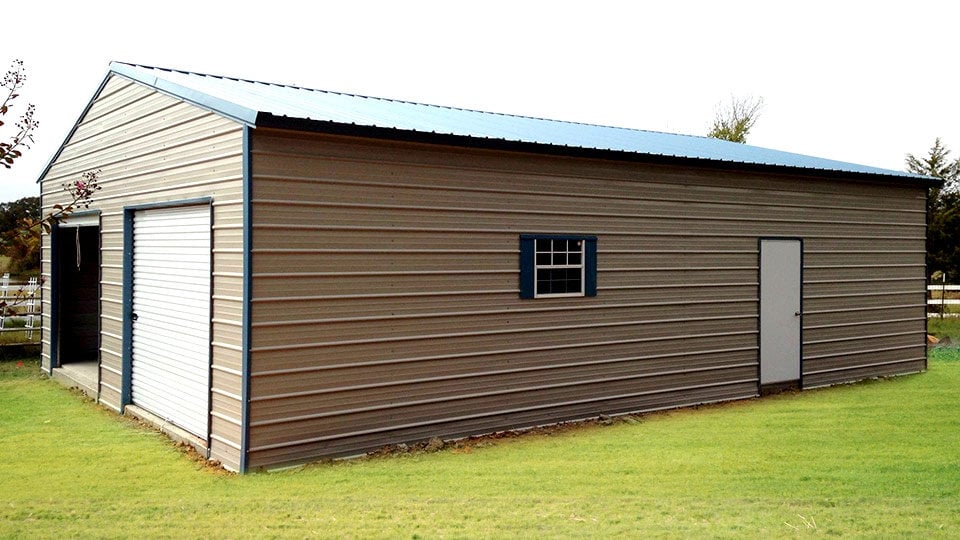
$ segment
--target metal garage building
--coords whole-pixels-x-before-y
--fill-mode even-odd
[[[89,211],[80,212],[44,239],[43,369],[68,380],[89,369],[88,389],[104,406],[153,419],[198,446],[229,469],[247,471],[363,452],[389,443],[458,436],[595,416],[757,396],[764,388],[820,386],[925,369],[925,207],[930,178],[702,138],[486,113],[362,97],[114,62],[84,113],[41,178],[44,211],[65,200],[61,185],[99,168],[102,187]]]

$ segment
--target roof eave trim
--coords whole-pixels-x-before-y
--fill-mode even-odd
[[[137,66],[119,62],[110,62],[110,72],[155,89],[161,92],[223,116],[248,126],[254,126],[258,112],[228,101],[206,94],[163,79],[151,73],[146,73]]]
[[[402,141],[476,148],[534,153],[550,155],[660,164],[683,165],[708,168],[757,172],[775,172],[827,178],[857,179],[926,187],[941,187],[944,181],[933,177],[889,175],[876,173],[809,168],[772,164],[752,163],[623,151],[553,145],[540,143],[427,132],[316,120],[274,115],[270,113],[261,112],[256,116],[255,127],[282,129]]]
[[[185,101],[202,108],[219,114],[248,126],[252,126],[256,123],[257,112],[217,98],[150,76],[146,76],[137,70],[137,66],[118,62],[111,62],[107,71],[100,84],[80,114],[61,144],[36,179],[36,183],[40,183],[47,175],[64,150],[67,142],[71,140],[79,126],[103,91],[111,76],[115,74],[144,85],[171,96]]]

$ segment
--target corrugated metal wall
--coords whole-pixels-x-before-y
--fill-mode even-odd
[[[751,396],[757,392],[758,237],[793,236],[804,238],[804,381],[807,386],[852,380],[872,375],[918,371],[924,368],[924,189],[567,158],[558,158],[260,131],[253,136],[253,272],[250,467],[309,460],[321,455],[349,455],[386,443],[438,435],[452,436],[616,412],[657,408]],[[598,295],[594,298],[518,299],[518,238],[521,233],[589,234],[598,236]]]
[[[53,204],[67,202],[60,184],[77,180],[84,171],[100,168],[102,190],[96,194],[93,207],[102,211],[101,229],[102,259],[100,306],[101,310],[100,353],[101,367],[100,402],[113,409],[120,408],[122,343],[123,210],[125,206],[199,197],[213,197],[213,324],[212,455],[228,467],[238,469],[240,452],[241,384],[242,237],[242,130],[236,123],[115,76],[109,80],[42,183],[44,213],[50,212]],[[50,314],[50,245],[45,236],[42,257],[44,284],[44,314]],[[50,362],[50,318],[44,317],[42,362],[46,368]]]

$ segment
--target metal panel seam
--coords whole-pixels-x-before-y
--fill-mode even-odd
[[[616,345],[650,343],[657,341],[691,339],[710,337],[725,337],[734,336],[738,337],[758,333],[754,331],[734,332],[705,334],[702,333],[676,336],[626,339],[607,341],[581,342],[556,345],[524,347],[467,352],[438,354],[411,357],[337,363],[260,371],[255,374],[251,373],[251,377],[265,377],[363,367],[414,363],[421,362],[470,358],[488,356],[588,348],[605,344]],[[757,346],[720,349],[709,349],[684,352],[637,356],[635,360],[645,360],[751,350],[758,350]],[[615,358],[609,362],[616,362]]]
[[[425,210],[436,212],[471,212],[481,214],[508,214],[610,218],[631,218],[676,221],[758,222],[767,223],[847,225],[886,226],[906,227],[917,225],[913,222],[863,221],[829,220],[825,219],[819,220],[800,217],[791,219],[783,218],[752,217],[713,215],[697,216],[693,215],[587,211],[582,212],[550,209],[461,207],[440,205],[434,206],[407,204],[361,203],[345,202],[256,200],[257,204],[264,203],[278,205],[331,208],[378,210],[398,210],[402,211]],[[571,235],[559,235],[565,237]]]
[[[487,377],[508,374],[515,374],[580,367],[603,366],[607,364],[622,363],[647,359],[644,357],[633,357],[629,358],[619,358],[607,361],[576,362],[564,364],[555,364],[549,367],[539,366],[498,370],[486,372],[476,372],[405,380],[397,379],[384,382],[361,384],[345,387],[336,387],[282,394],[269,394],[253,397],[253,401],[279,400],[338,393],[342,393],[379,388],[430,383],[442,381],[457,381],[463,379]],[[755,361],[726,364],[712,365],[702,367],[638,373],[633,375],[610,378],[604,380],[617,380],[638,379],[690,374],[754,366]],[[540,387],[526,387],[502,392],[506,393],[527,391]],[[564,385],[587,384],[592,381],[579,381],[575,383],[567,383]],[[696,352],[682,355],[668,355],[671,356],[696,356]],[[559,387],[565,384],[544,385],[544,387]],[[738,349],[742,351],[753,350],[753,347]],[[396,406],[404,406],[415,402],[406,402]],[[461,397],[444,398],[451,401]]]
[[[350,345],[431,340],[446,338],[454,338],[517,334],[524,334],[547,331],[595,329],[646,325],[651,324],[668,324],[711,321],[728,321],[742,319],[757,319],[755,314],[738,314],[719,316],[664,319],[636,320],[605,323],[563,325],[501,329],[481,331],[466,331],[434,334],[404,335],[332,341],[302,342],[283,345],[261,345],[256,347],[257,352],[307,349]],[[744,332],[725,332],[720,335],[740,334]],[[656,339],[675,339],[675,337],[668,336]]]
[[[867,206],[860,204],[848,206],[819,204],[815,205],[783,202],[753,202],[740,199],[731,201],[717,200],[710,200],[708,204],[724,206],[758,206],[784,208],[840,210],[872,211],[898,213],[920,213],[926,211],[881,207]],[[515,187],[509,188],[499,188],[458,186],[453,189],[442,184],[420,183],[408,183],[397,181],[390,183],[390,187],[402,189],[452,189],[463,192],[511,195],[537,195],[536,191],[524,190]],[[266,180],[300,183],[333,184],[350,185],[360,187],[383,187],[383,183],[353,179],[306,177],[274,173],[262,177]],[[692,202],[707,202],[681,198],[645,195],[635,196],[624,194],[610,195],[590,192],[576,194],[585,199],[615,200],[658,203],[673,203],[688,204]],[[272,150],[261,154],[295,158],[301,154]],[[386,159],[382,159],[383,166],[402,166],[405,162]],[[325,157],[328,161],[352,163],[357,160],[340,157],[335,158]],[[257,203],[277,204],[280,200],[258,199]],[[592,181],[602,181],[602,176],[582,178]],[[499,169],[488,170],[474,167],[478,170],[499,174]],[[545,177],[561,176],[555,174],[541,173]],[[802,193],[811,193],[810,189],[803,189]],[[830,195],[823,192],[811,192],[823,195]],[[445,168],[440,165],[434,165],[435,168]],[[302,204],[313,204],[308,201]]]

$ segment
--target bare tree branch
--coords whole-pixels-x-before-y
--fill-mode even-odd
[[[738,143],[746,143],[746,138],[759,117],[763,103],[763,98],[739,98],[731,97],[730,105],[726,109],[720,110],[719,106],[711,129],[706,136]]]
[[[7,141],[0,141],[0,165],[7,169],[11,168],[16,158],[22,157],[22,148],[29,148],[33,141],[32,133],[39,125],[38,121],[34,118],[35,108],[34,104],[28,104],[27,108],[16,123],[16,133]],[[22,60],[15,60],[12,64],[10,69],[3,78],[3,87],[8,90],[0,107],[0,117],[5,116],[10,110],[12,102],[19,96],[18,91],[24,84],[26,80],[25,72]],[[5,124],[0,120],[0,128]]]

